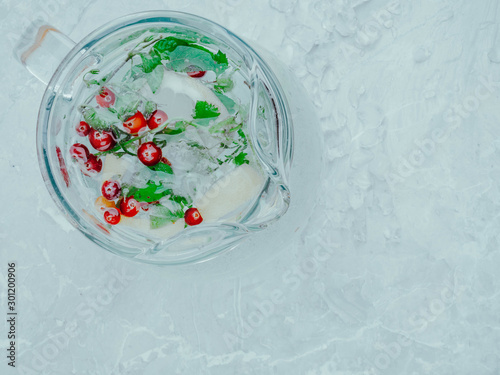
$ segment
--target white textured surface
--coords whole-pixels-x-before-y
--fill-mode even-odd
[[[0,150],[1,195],[0,236],[1,311],[6,304],[5,277],[7,260],[18,261],[19,348],[17,372],[7,368],[5,356],[0,365],[0,374],[303,374],[308,375],[415,374],[500,374],[500,253],[499,249],[500,205],[500,48],[498,0],[428,0],[265,0],[77,1],[49,0],[45,2],[4,0],[0,4],[1,127],[3,134]],[[302,242],[264,254],[256,248],[257,263],[239,265],[237,251],[196,267],[160,269],[131,263],[102,251],[65,222],[50,198],[39,174],[35,148],[35,126],[37,111],[44,87],[17,63],[11,53],[19,32],[37,17],[42,17],[76,40],[115,17],[147,9],[175,9],[205,16],[276,53],[300,78],[320,113],[326,146],[327,168],[318,210],[301,235]],[[0,345],[6,349],[6,326],[1,324]],[[226,273],[210,272],[225,265]]]

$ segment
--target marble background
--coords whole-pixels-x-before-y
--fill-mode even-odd
[[[213,0],[130,1],[0,0],[1,130],[0,163],[2,208],[0,216],[0,304],[5,312],[7,261],[16,261],[18,282],[18,354],[16,370],[6,366],[7,324],[1,324],[0,342],[2,349],[1,374],[187,374],[422,375],[500,374],[500,213],[500,17],[497,0]],[[35,146],[36,115],[44,87],[15,60],[12,51],[22,30],[41,17],[77,41],[98,26],[122,15],[150,9],[172,9],[203,15],[274,52],[300,79],[317,109],[325,141],[325,173],[314,214],[293,244],[269,251],[250,267],[238,263],[239,251],[226,254],[201,267],[161,268],[135,264],[104,252],[65,222],[48,194],[39,172]],[[228,272],[212,271],[223,264]]]

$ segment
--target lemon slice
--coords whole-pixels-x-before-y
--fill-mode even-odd
[[[237,218],[243,211],[250,200],[256,197],[263,185],[264,181],[264,177],[254,168],[246,164],[236,167],[232,172],[216,181],[202,198],[196,201],[194,205],[200,212],[203,218],[203,222],[209,223],[214,222],[224,217],[228,218]]]

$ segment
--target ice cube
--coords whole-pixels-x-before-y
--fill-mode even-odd
[[[101,177],[101,181],[109,180],[115,176],[123,176],[132,166],[132,162],[128,157],[124,156],[120,158],[112,154],[107,154],[103,159],[103,165],[102,170],[100,175]]]
[[[315,44],[318,38],[316,32],[311,28],[307,26],[298,24],[300,25],[295,25],[290,27],[285,30],[287,34],[292,41],[296,43],[307,52],[309,52]]]
[[[192,112],[197,101],[205,101],[216,106],[219,109],[220,115],[217,120],[221,120],[230,116],[226,108],[215,94],[210,89],[197,79],[189,77],[186,74],[178,73],[165,69],[165,71],[162,83],[156,94],[152,94],[148,85],[144,86],[142,92],[146,97],[150,97],[161,107],[169,108],[179,116],[184,118],[189,117],[194,113]],[[170,107],[172,102],[182,106],[182,110]]]

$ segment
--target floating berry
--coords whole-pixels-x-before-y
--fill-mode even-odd
[[[120,203],[119,207],[122,214],[123,215],[127,217],[132,217],[136,215],[139,211],[140,204],[131,196],[132,197],[127,197],[121,200]]]
[[[168,116],[164,111],[160,110],[156,110],[151,116],[148,120],[147,124],[150,129],[154,129],[161,125],[165,123],[165,122],[168,118]]]
[[[98,95],[95,96],[98,105],[105,108],[109,108],[110,106],[114,105],[115,101],[116,98],[114,93],[108,88],[107,87],[103,87],[100,91]]]
[[[124,122],[123,123],[123,128],[124,126],[126,132],[130,134],[136,134],[141,131],[147,128],[147,123],[143,115],[140,111],[137,111],[134,115],[130,117]]]
[[[120,185],[117,181],[107,180],[108,181],[104,181],[103,186],[102,184],[101,190],[103,197],[110,201],[114,200],[120,196],[121,191],[121,187]]]
[[[197,208],[190,208],[185,212],[184,217],[185,221],[188,225],[192,226],[200,224],[203,220],[203,219],[200,213]]]
[[[100,131],[93,129],[91,129],[88,137],[92,147],[99,151],[107,151],[113,148],[116,144],[114,136],[112,132],[106,131]]]
[[[88,159],[90,155],[88,148],[84,145],[80,143],[76,143],[71,146],[69,151],[70,151],[71,156],[76,160],[80,162],[86,162]]]
[[[91,130],[91,128],[88,123],[84,122],[86,121],[82,121],[76,126],[76,130],[77,134],[83,137],[87,136],[90,132]]]
[[[189,76],[193,78],[199,78],[203,77],[206,73],[206,71],[193,71],[191,72],[187,72],[188,76]]]
[[[161,160],[162,156],[162,150],[153,142],[146,142],[140,146],[137,152],[137,156],[142,163],[147,166],[153,166],[157,164]]]
[[[120,211],[116,208],[109,208],[105,210],[104,214],[104,218],[106,222],[112,225],[115,225],[119,223],[121,218],[121,216]]]
[[[83,165],[83,169],[82,171],[85,175],[90,176],[91,176],[98,173],[102,170],[102,160],[98,159],[95,155],[91,154],[90,154],[87,160]]]

